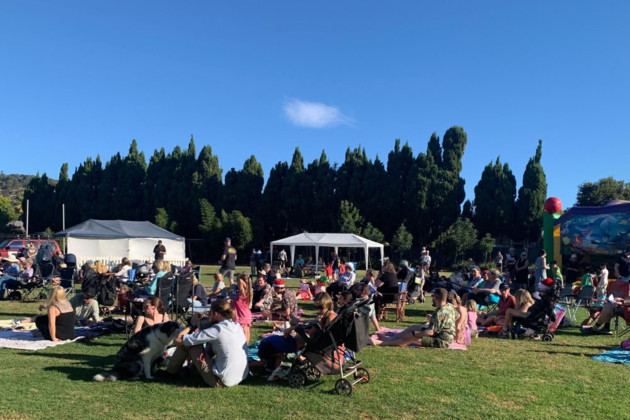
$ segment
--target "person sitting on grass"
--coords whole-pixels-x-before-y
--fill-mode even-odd
[[[342,311],[344,308],[352,303],[354,298],[353,297],[352,293],[348,291],[343,291],[338,294],[337,301],[338,312]]]
[[[406,346],[413,343],[425,347],[448,348],[455,337],[456,329],[456,318],[457,314],[453,306],[447,303],[447,291],[442,288],[436,288],[432,295],[432,303],[436,308],[430,319],[428,327],[423,325],[415,325],[407,328],[401,332],[390,337],[385,336],[384,334],[378,333],[378,339],[372,339],[372,344],[376,346]]]
[[[199,313],[195,313],[191,320],[191,326],[184,329],[173,342],[177,347],[169,362],[166,371],[168,375],[177,375],[186,360],[190,359],[206,384],[212,387],[230,387],[241,383],[249,374],[247,359],[247,346],[243,330],[239,324],[234,321],[235,313],[226,300],[218,299],[211,304],[210,313],[207,318],[203,318]]]
[[[208,295],[209,300],[211,301],[215,299],[224,297],[225,295],[224,291],[225,287],[223,276],[221,273],[217,272],[214,276],[215,281],[212,287],[211,291]]]
[[[271,307],[273,303],[273,293],[272,288],[267,282],[266,277],[264,273],[258,273],[256,282],[254,286],[253,295],[253,303],[252,312],[259,312],[270,311]]]
[[[470,331],[471,338],[478,338],[477,317],[478,317],[477,310],[477,306],[475,300],[470,300],[466,303],[467,315],[467,325]]]
[[[55,341],[73,340],[76,336],[74,327],[75,321],[75,314],[71,304],[67,299],[64,288],[60,286],[56,286],[52,290],[46,304],[39,307],[40,311],[47,308],[47,315],[42,315],[14,321],[14,325],[17,325],[34,322],[38,329],[40,334],[45,340]]]
[[[157,324],[169,321],[169,318],[165,311],[164,305],[160,299],[155,296],[152,296],[146,300],[143,305],[143,314],[136,319],[133,332],[134,334],[138,332],[142,329]]]
[[[524,289],[520,289],[516,294],[516,305],[514,309],[507,309],[503,325],[503,329],[499,332],[499,336],[508,336],[512,328],[514,319],[524,319],[529,316],[532,308],[536,302],[532,297],[528,291]],[[540,294],[544,294],[549,288],[549,284],[553,282],[549,279],[548,279],[539,284],[538,289]]]
[[[300,282],[299,288],[298,290],[297,299],[302,300],[312,300],[313,295],[311,292],[311,283],[306,279],[301,279]]]
[[[313,305],[317,312],[317,325],[310,323],[299,323],[302,325],[307,325],[306,332],[309,336],[314,334],[318,329],[322,330],[328,326],[336,318],[337,314],[334,310],[334,304],[330,295],[325,292],[321,292],[314,297],[313,301]],[[294,331],[296,327],[285,328],[284,333],[285,337],[289,335]]]
[[[280,298],[280,304],[273,304],[269,311],[264,311],[263,314],[264,318],[272,319],[276,318],[285,321],[290,321],[295,315],[298,308],[296,295],[294,291],[286,288],[285,283],[283,279],[276,279],[273,286],[276,296]]]
[[[494,325],[502,325],[507,311],[509,309],[515,308],[516,304],[516,298],[511,293],[509,286],[503,282],[499,288],[500,298],[497,310],[488,313],[479,318],[479,325],[486,327]]]
[[[357,299],[361,299],[365,300],[369,299],[370,295],[370,288],[368,284],[360,283],[353,288],[356,294]],[[368,305],[369,307],[369,312],[368,316],[375,328],[376,332],[380,332],[380,326],[376,314],[375,308],[375,304],[373,302]]]
[[[98,300],[94,299],[97,293],[95,287],[88,287],[80,293],[78,293],[69,301],[74,310],[77,321],[82,324],[92,324],[100,321]]]
[[[457,313],[456,324],[456,332],[454,340],[460,344],[465,344],[465,332],[467,327],[468,321],[468,315],[466,306],[462,304],[461,298],[459,296],[455,291],[450,291],[452,292],[448,292],[447,299],[447,303],[453,306],[453,307]]]

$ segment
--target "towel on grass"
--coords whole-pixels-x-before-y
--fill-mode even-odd
[[[396,334],[403,331],[403,329],[397,329],[381,328],[379,332],[382,333],[386,333],[388,336]],[[454,342],[453,341],[448,349],[455,350],[467,350],[467,346]],[[407,345],[407,347],[420,348],[432,348],[430,347],[422,347],[417,343],[411,343]],[[370,338],[378,339],[377,334],[373,334]]]
[[[630,365],[630,351],[622,349],[621,347],[618,347],[607,351],[599,355],[591,357],[593,359],[599,361],[611,363],[618,363],[628,365]]]
[[[6,348],[22,350],[29,350],[36,351],[72,342],[83,339],[85,337],[78,337],[73,340],[60,341],[56,342],[46,340],[42,337],[34,337],[32,331],[13,331],[9,330],[0,332],[0,348]]]

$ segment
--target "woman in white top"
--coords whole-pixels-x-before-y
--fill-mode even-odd
[[[171,359],[166,371],[172,374],[177,373],[189,356],[206,384],[212,387],[228,387],[236,385],[243,381],[249,374],[247,358],[247,345],[243,329],[240,325],[234,321],[235,317],[234,311],[226,300],[219,299],[212,302],[209,318],[204,320],[196,312],[191,321],[192,327],[197,327],[197,331],[191,333],[190,327],[183,330],[173,342],[177,348]],[[206,344],[205,351],[202,344]]]

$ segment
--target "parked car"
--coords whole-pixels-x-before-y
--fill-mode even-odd
[[[3,240],[0,244],[0,258],[8,257],[10,254],[14,255],[19,256],[20,250],[25,247],[28,242],[32,242],[38,250],[42,244],[52,244],[54,251],[61,251],[59,246],[55,240],[51,239],[38,239],[30,238],[32,239],[20,238],[10,238]]]

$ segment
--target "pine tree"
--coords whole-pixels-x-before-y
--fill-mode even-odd
[[[517,208],[517,219],[515,233],[515,238],[527,241],[537,242],[541,238],[543,210],[547,192],[547,186],[545,173],[541,164],[542,152],[542,140],[539,141],[534,157],[530,158],[526,166],[523,176],[523,183],[518,193]]]
[[[342,200],[340,205],[338,218],[339,222],[338,231],[342,233],[349,233],[359,235],[361,235],[361,231],[364,223],[364,219],[361,216],[358,209],[350,201]]]
[[[475,188],[474,213],[473,221],[477,230],[482,235],[488,233],[495,238],[501,235],[510,236],[513,230],[516,193],[516,180],[507,163],[502,165],[498,157],[494,164],[490,163],[484,168],[480,181]]]

